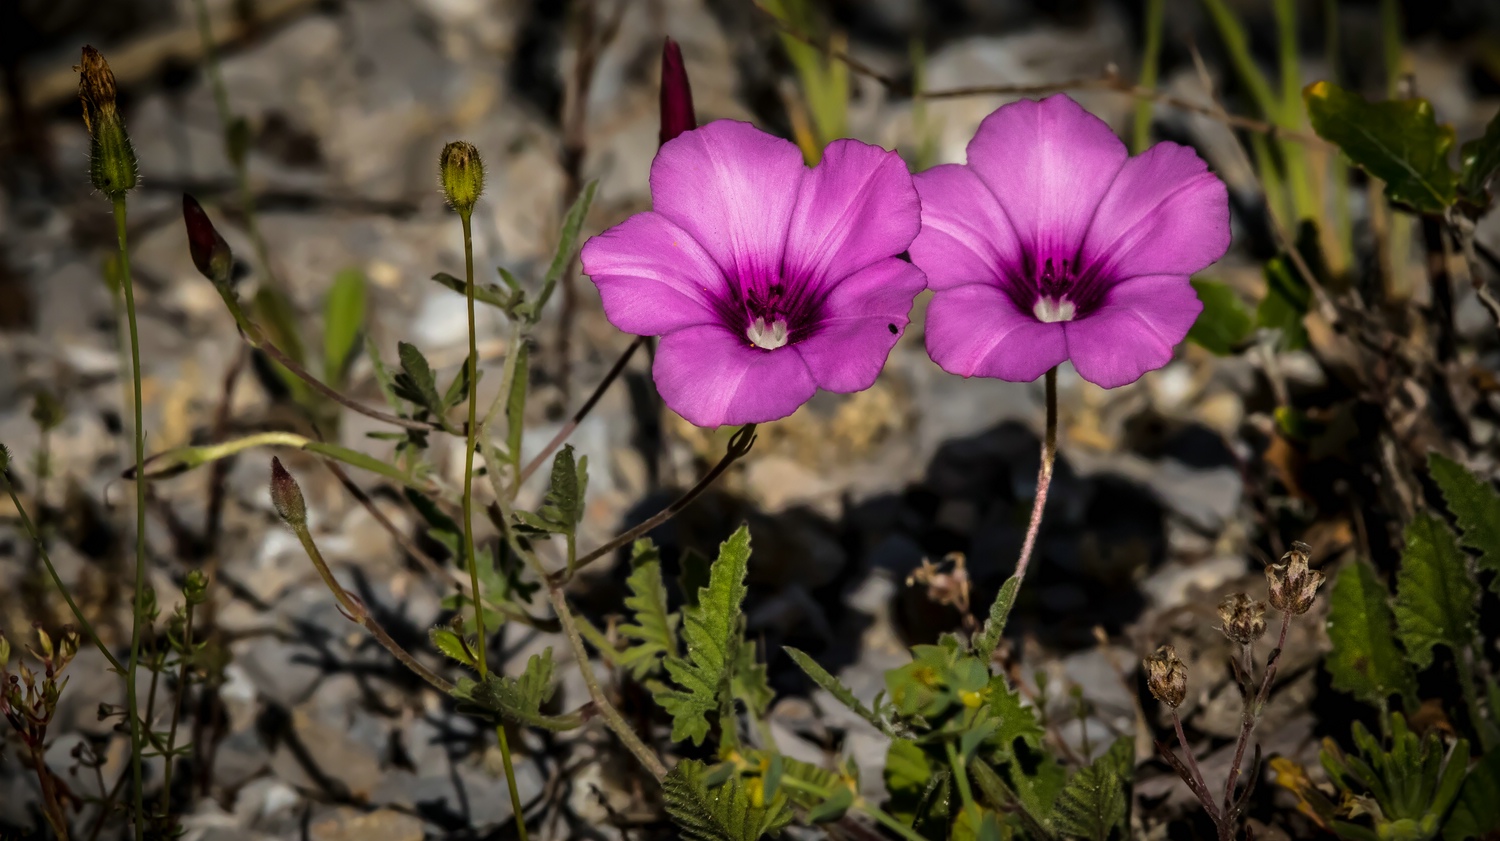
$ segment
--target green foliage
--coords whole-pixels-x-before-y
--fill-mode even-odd
[[[932,759],[926,751],[914,741],[898,738],[892,740],[887,752],[883,781],[890,796],[886,805],[889,812],[898,819],[920,830],[932,827],[932,822],[924,822],[924,818],[932,816],[941,817],[947,815],[947,798],[946,789],[949,776],[945,765]]]
[[[753,805],[749,791],[736,775],[732,775],[722,785],[710,786],[706,767],[698,760],[684,759],[672,769],[662,783],[666,811],[679,828],[684,841],[754,841],[769,834],[774,834],[791,821],[792,815],[788,801],[780,792],[765,806]]]
[[[445,406],[438,393],[433,373],[428,361],[418,348],[406,342],[398,342],[398,354],[401,371],[395,375],[393,383],[395,395],[416,405],[441,420]]]
[[[435,627],[429,630],[429,639],[436,648],[446,656],[460,663],[473,669],[478,669],[478,664],[472,642],[453,630],[441,627]]]
[[[490,673],[480,682],[467,677],[460,679],[452,694],[459,701],[490,713],[497,714],[520,724],[553,730],[570,729],[578,725],[577,717],[545,715],[540,709],[550,700],[555,690],[552,681],[554,665],[549,647],[542,654],[531,656],[523,673],[518,677]]]
[[[1391,694],[1398,694],[1407,701],[1415,698],[1415,681],[1409,664],[1396,643],[1393,629],[1394,621],[1388,601],[1388,593],[1367,561],[1358,560],[1342,568],[1332,591],[1326,630],[1333,647],[1325,661],[1335,689],[1348,693],[1373,706],[1383,707]]]
[[[1217,355],[1224,356],[1235,353],[1251,334],[1255,326],[1255,320],[1235,291],[1225,283],[1194,277],[1191,282],[1196,293],[1204,308],[1188,333],[1187,338]]]
[[[1397,633],[1414,667],[1420,670],[1432,664],[1434,646],[1442,645],[1459,656],[1472,641],[1477,625],[1477,587],[1469,571],[1467,560],[1447,526],[1432,514],[1419,512],[1405,530],[1406,546],[1398,573],[1395,611]]]
[[[913,647],[913,662],[886,673],[886,681],[892,704],[900,715],[909,717],[920,716],[930,722],[952,710],[978,706],[984,701],[981,694],[990,681],[989,669],[977,658],[960,653],[956,640],[946,636],[940,645],[920,645]]]
[[[563,273],[571,263],[581,229],[597,191],[598,181],[587,182],[565,216],[557,247],[552,261],[543,280],[542,288],[534,302],[517,307],[517,313],[530,323],[535,324],[540,319],[542,311],[553,292]]]
[[[684,609],[682,636],[686,649],[686,658],[668,657],[665,661],[667,672],[680,689],[668,689],[656,695],[656,700],[673,718],[672,740],[687,739],[700,745],[710,730],[707,714],[720,708],[721,693],[728,691],[731,670],[736,658],[742,602],[746,592],[745,579],[750,551],[749,527],[742,525],[720,548],[719,556],[711,568],[709,584],[699,592],[698,604]]]
[[[993,603],[988,617],[981,633],[973,642],[974,653],[985,663],[989,663],[1002,636],[1020,584],[1020,578],[1012,576],[1004,582]]]
[[[513,288],[502,288],[493,284],[483,283],[476,281],[474,295],[476,302],[483,303],[500,309],[509,313],[524,299],[524,292],[517,286]],[[466,284],[464,280],[445,272],[440,272],[430,277],[433,281],[461,295],[467,295]],[[508,276],[508,272],[501,276]]]
[[[1325,740],[1321,760],[1331,782],[1350,799],[1364,807],[1360,811],[1372,817],[1373,829],[1346,821],[1334,821],[1333,828],[1341,837],[1359,839],[1405,839],[1423,841],[1437,837],[1447,812],[1458,797],[1467,770],[1468,742],[1460,739],[1447,751],[1435,730],[1422,739],[1408,729],[1405,719],[1397,712],[1390,715],[1391,746],[1388,751],[1359,721],[1351,728],[1358,755],[1347,755],[1331,740]]]
[[[1312,295],[1310,288],[1287,256],[1283,254],[1269,260],[1264,268],[1267,290],[1257,309],[1255,320],[1256,326],[1275,329],[1281,332],[1280,347],[1285,350],[1299,350],[1307,346],[1307,333],[1303,320],[1308,311]]]
[[[757,657],[757,647],[755,643],[741,639],[736,647],[736,655],[731,672],[730,693],[732,697],[745,705],[752,715],[759,717],[765,714],[774,700],[774,692],[769,684],[767,668]]]
[[[1456,138],[1451,127],[1437,125],[1431,104],[1419,98],[1372,103],[1325,80],[1309,85],[1303,93],[1312,127],[1320,136],[1338,146],[1352,162],[1386,183],[1389,199],[1421,213],[1441,213],[1455,201],[1455,175],[1446,162]]]
[[[1056,800],[1052,824],[1060,834],[1098,841],[1107,841],[1112,837],[1128,838],[1127,821],[1129,799],[1126,793],[1134,771],[1134,747],[1130,737],[1124,736],[1116,740],[1106,752],[1074,774]]]
[[[1009,686],[1005,679],[997,676],[989,680],[987,695],[988,712],[999,723],[988,742],[995,747],[997,755],[1006,758],[1015,759],[1018,741],[1024,748],[1041,750],[1045,732],[1033,709],[1023,704],[1020,694]]]
[[[1487,208],[1489,204],[1489,189],[1491,181],[1500,169],[1500,111],[1491,119],[1481,137],[1463,144],[1459,154],[1460,163],[1459,186],[1460,195],[1479,208]]]
[[[1470,769],[1459,791],[1457,800],[1443,829],[1443,841],[1465,841],[1469,839],[1490,837],[1500,830],[1500,750],[1492,750]]]
[[[352,267],[338,273],[324,303],[324,349],[323,356],[325,381],[336,388],[341,387],[364,330],[366,307],[366,282],[363,272]]]
[[[889,732],[889,727],[875,711],[865,705],[846,687],[807,654],[795,648],[785,647],[785,651],[794,661],[817,685],[825,690],[846,707],[882,731]]]
[[[535,535],[559,534],[572,535],[582,518],[588,479],[587,470],[587,456],[575,461],[572,445],[564,445],[554,458],[549,490],[539,511],[535,513],[519,510],[515,512],[518,521],[518,530]]]
[[[1481,568],[1496,573],[1500,573],[1500,495],[1490,483],[1474,475],[1452,460],[1434,452],[1429,458],[1429,467],[1433,478],[1440,488],[1448,510],[1452,513],[1462,534],[1462,542],[1465,547],[1479,552],[1478,561]],[[1491,589],[1500,593],[1500,574],[1489,581]]]
[[[622,625],[619,629],[623,636],[637,641],[620,653],[620,665],[629,670],[635,679],[640,680],[657,672],[664,657],[677,657],[676,631],[679,619],[677,614],[668,611],[667,593],[662,578],[660,556],[651,540],[637,540],[632,549],[631,565],[632,571],[626,582],[631,594],[625,600],[625,606],[632,611],[633,624]]]

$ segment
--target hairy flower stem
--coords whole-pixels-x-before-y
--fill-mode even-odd
[[[1052,477],[1056,454],[1057,422],[1057,370],[1055,366],[1045,374],[1046,421],[1036,493],[1024,542],[1014,575],[1019,584],[1024,578],[1037,538]]]
[[[135,572],[130,653],[126,674],[126,690],[132,752],[133,803],[135,822],[135,836],[138,841],[144,838],[144,802],[142,768],[143,739],[138,707],[136,676],[139,664],[146,578],[145,520],[146,516],[145,483],[139,477],[135,483],[136,499]],[[142,398],[142,381],[138,329],[127,241],[126,202],[123,194],[113,200],[113,215],[115,220],[121,271],[120,277],[128,328],[132,363],[134,456],[137,477],[143,473],[144,449]]]
[[[1199,797],[1205,808],[1216,825],[1220,825],[1221,821],[1218,809],[1214,803],[1205,782],[1193,751],[1186,738],[1179,714],[1175,708],[1171,711],[1176,734],[1184,756],[1186,765],[1191,774],[1191,779],[1185,780]]]
[[[960,797],[965,809],[969,809],[974,806],[974,802],[965,762],[961,758],[951,739],[944,741],[944,746],[949,762],[954,774],[954,778]]]
[[[666,778],[667,770],[655,753],[642,741],[604,694],[595,675],[582,639],[561,587],[548,579],[548,589],[549,597],[567,636],[590,695],[607,725],[639,761],[659,780]]]

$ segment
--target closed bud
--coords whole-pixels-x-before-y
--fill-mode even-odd
[[[1218,611],[1221,622],[1221,631],[1232,641],[1242,644],[1251,644],[1260,639],[1265,633],[1267,628],[1264,614],[1267,606],[1264,602],[1253,600],[1246,594],[1242,592],[1227,597],[1220,602]]]
[[[207,599],[208,578],[202,570],[194,569],[189,572],[184,580],[183,591],[184,598],[189,607],[203,604]]]
[[[1268,566],[1266,570],[1270,603],[1274,608],[1291,615],[1302,615],[1312,607],[1318,589],[1326,578],[1322,572],[1310,569],[1308,565],[1311,549],[1306,543],[1294,541],[1289,551],[1282,556],[1281,563]]]
[[[484,181],[484,166],[476,147],[467,142],[455,141],[446,145],[440,156],[440,181],[445,196],[451,207],[463,214],[471,212],[483,191]]]
[[[83,46],[81,64],[75,68],[80,74],[79,91],[85,125],[90,135],[90,176],[94,187],[111,199],[119,199],[136,186],[138,175],[136,156],[116,106],[116,86],[114,76],[102,54],[91,46]]]
[[[183,214],[191,256],[197,270],[217,286],[228,286],[232,277],[233,257],[229,245],[219,233],[199,203],[191,195],[183,194]]]
[[[1178,708],[1185,700],[1187,685],[1187,670],[1171,645],[1163,645],[1151,656],[1142,661],[1146,671],[1148,688],[1154,697],[1174,709]]]
[[[306,506],[301,490],[294,478],[284,469],[278,458],[273,457],[270,491],[274,507],[281,518],[294,529],[306,528]]]
[[[683,133],[697,127],[691,88],[679,44],[667,37],[663,48],[661,68],[659,144],[663,144]]]

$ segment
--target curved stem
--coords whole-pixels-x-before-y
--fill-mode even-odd
[[[134,595],[130,654],[126,674],[126,690],[132,752],[133,803],[137,841],[144,838],[144,818],[142,757],[143,739],[138,707],[136,676],[139,663],[146,577],[145,521],[146,517],[145,483],[139,479],[135,482],[136,496],[136,523]],[[121,287],[124,297],[131,352],[134,420],[134,452],[137,477],[143,473],[144,449],[142,398],[142,379],[137,318],[127,242],[126,201],[122,196],[113,200],[113,209],[121,266]]]
[[[1177,737],[1183,753],[1184,761],[1191,774],[1191,783],[1208,813],[1217,825],[1222,821],[1218,809],[1212,801],[1212,797],[1203,777],[1194,753],[1186,738],[1178,712],[1174,707],[1172,711],[1172,717]]]
[[[647,337],[637,337],[616,361],[586,401],[548,443],[539,454],[532,459],[521,472],[517,482],[517,487],[538,470],[547,460],[567,439],[597,403],[607,389],[623,370],[638,348],[647,341]]]
[[[1037,538],[1052,478],[1056,452],[1057,422],[1057,370],[1055,366],[1045,374],[1046,425],[1041,454],[1041,463],[1038,476],[1036,493],[1025,538],[1014,576],[1019,584],[1024,578]]]

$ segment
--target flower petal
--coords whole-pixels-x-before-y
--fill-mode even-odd
[[[691,423],[703,427],[765,422],[787,417],[816,393],[816,384],[801,356],[789,346],[771,351],[759,349],[720,325],[704,325],[685,328],[661,337],[653,370],[659,393],[667,405]]]
[[[1128,156],[1127,148],[1106,123],[1065,95],[1058,94],[1039,101],[1022,100],[1002,106],[983,121],[967,149],[968,163],[986,183],[1008,215],[1022,244],[1034,258],[1073,257],[1082,241],[1100,201]]]
[[[1119,280],[1146,275],[1190,274],[1206,267],[1222,257],[1230,243],[1230,215],[1227,188],[1192,149],[1170,142],[1162,142],[1125,163],[1101,203],[1086,236],[1083,248],[1084,265]]]
[[[921,201],[921,229],[909,248],[912,261],[927,274],[929,287],[936,291],[976,282],[1004,282],[1018,275],[1023,264],[1021,247],[1010,222],[993,193],[969,166],[949,164],[933,167],[914,176],[914,182]]]
[[[636,215],[590,239],[580,252],[583,270],[598,288],[607,318],[618,330],[639,335],[662,335],[681,328],[716,321],[713,305],[727,290],[720,268],[691,235],[658,213],[648,212]]]
[[[863,269],[841,281],[831,289],[823,304],[824,317],[811,337],[792,346],[799,352],[820,387],[831,392],[848,393],[869,388],[875,381],[907,324],[914,297],[925,287],[925,278],[918,268],[900,259],[888,258]]]
[[[1015,382],[1031,381],[1068,358],[1062,323],[1041,323],[1030,314],[1021,312],[1005,292],[994,285],[970,284],[936,293],[928,306],[926,324],[926,344],[930,357],[944,370],[957,375],[992,377]]]
[[[1105,388],[1113,388],[1133,382],[1147,372],[1161,367],[1171,360],[1174,347],[1184,339],[1203,307],[1186,276],[1151,276],[1132,279],[1119,284],[1107,291],[1104,305],[1084,318],[1064,324],[1068,355],[1081,378]]]
[[[818,283],[842,279],[877,261],[904,253],[921,227],[920,203],[904,161],[896,153],[852,139],[832,141],[825,149],[820,163],[804,176],[788,233],[784,276]]]
[[[664,144],[653,162],[650,179],[654,210],[689,232],[727,274],[735,278],[766,275],[780,269],[789,225],[806,168],[796,145],[742,122],[721,120],[684,133]]]

